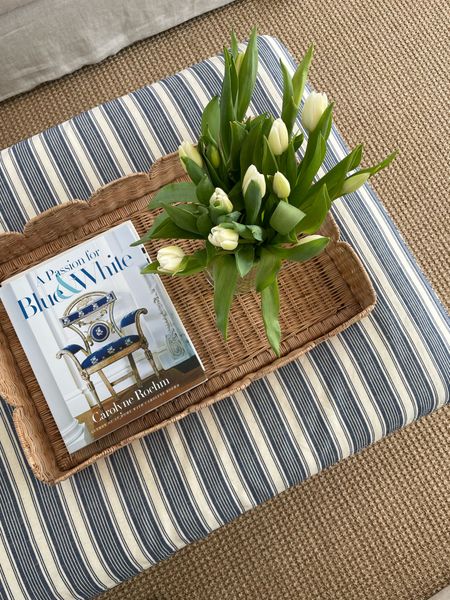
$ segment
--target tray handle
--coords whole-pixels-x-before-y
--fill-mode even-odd
[[[0,325],[0,354],[1,358],[0,367],[0,396],[4,398],[9,405],[17,407],[26,405],[26,399],[28,396],[28,391],[18,370],[5,334]]]

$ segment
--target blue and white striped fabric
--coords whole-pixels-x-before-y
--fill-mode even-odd
[[[449,348],[449,323],[445,312],[371,189],[366,185],[361,191],[335,203],[333,211],[344,239],[353,245],[370,274],[378,295],[377,307],[369,317],[295,361],[239,393],[144,438],[55,487],[44,486],[32,476],[24,460],[12,424],[11,409],[2,402],[0,426],[0,597],[18,599],[90,598],[128,578],[286,489],[448,402]],[[74,198],[87,198],[95,188],[127,173],[147,170],[157,158],[176,149],[181,139],[195,140],[199,132],[201,109],[219,89],[223,62],[217,56],[174,76],[92,110],[0,153],[0,226],[5,230],[20,230],[28,218],[56,204]],[[280,57],[293,69],[294,63],[286,50],[275,38],[259,38],[260,70],[252,111],[280,113],[281,99]],[[333,128],[327,158],[327,169],[344,156],[347,147]]]

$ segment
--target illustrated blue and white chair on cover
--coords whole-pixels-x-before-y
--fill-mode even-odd
[[[93,291],[79,297],[67,307],[60,321],[64,328],[69,328],[82,338],[83,345],[71,344],[65,347],[57,353],[57,359],[67,355],[75,365],[82,379],[86,381],[89,389],[98,405],[102,408],[101,402],[91,378],[94,373],[98,374],[113,398],[117,398],[117,394],[114,388],[115,385],[133,376],[137,385],[141,385],[142,381],[133,355],[136,351],[142,349],[154,372],[158,377],[159,373],[140,323],[141,316],[148,312],[146,308],[139,308],[123,316],[117,326],[114,316],[114,306],[117,299],[114,292]],[[115,381],[110,381],[104,372],[105,368],[125,357],[129,360],[131,370]],[[124,330],[132,326],[135,332],[128,332]]]

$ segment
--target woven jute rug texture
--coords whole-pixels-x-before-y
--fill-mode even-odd
[[[450,218],[449,197],[450,122],[448,111],[450,92],[450,6],[446,0],[374,0],[370,2],[325,0],[239,0],[226,7],[193,20],[170,31],[131,46],[114,57],[0,104],[0,147],[5,147],[100,103],[158,79],[220,51],[232,27],[242,39],[256,22],[260,32],[278,36],[298,59],[312,40],[317,50],[311,73],[312,84],[336,102],[335,121],[350,146],[365,140],[367,162],[377,160],[396,147],[401,152],[395,164],[372,182],[447,308],[450,300]],[[104,594],[101,599],[166,600],[292,599],[375,600],[424,600],[450,582],[450,408],[445,408],[268,502],[142,574]]]

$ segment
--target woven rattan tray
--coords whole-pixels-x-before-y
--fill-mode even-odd
[[[204,364],[208,381],[152,412],[73,454],[68,453],[27,360],[4,309],[0,303],[0,393],[14,408],[13,417],[19,438],[32,470],[40,480],[50,483],[58,482],[136,439],[185,415],[244,388],[252,381],[301,355],[319,342],[341,331],[370,312],[375,302],[375,293],[366,273],[351,247],[338,240],[339,234],[335,223],[330,216],[321,231],[333,239],[322,255],[304,264],[287,263],[280,275],[281,324],[283,335],[281,357],[276,359],[268,345],[260,315],[258,296],[252,292],[236,297],[231,313],[228,344],[224,342],[215,326],[212,299],[212,289],[203,274],[188,278],[167,278],[163,281]],[[24,233],[0,234],[0,281],[52,256],[130,218],[141,235],[148,229],[155,215],[145,210],[151,195],[163,185],[182,178],[184,174],[175,155],[169,155],[156,163],[149,174],[141,173],[124,177],[98,190],[88,201],[73,201],[49,210],[27,223]],[[152,242],[146,248],[153,257],[161,243]],[[198,242],[186,241],[184,249],[192,249]]]

